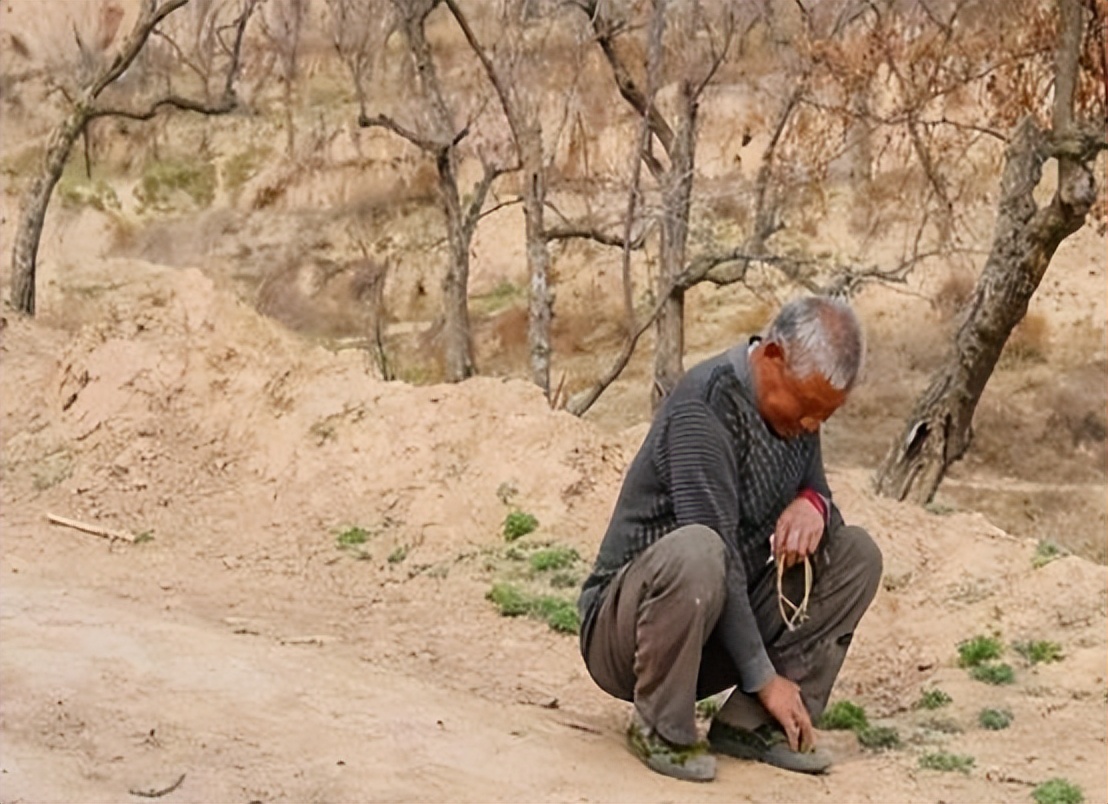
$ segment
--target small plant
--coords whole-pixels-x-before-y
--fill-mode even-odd
[[[885,750],[899,747],[901,743],[899,733],[895,728],[880,726],[869,726],[856,732],[860,744],[867,748],[878,750]]]
[[[959,655],[959,667],[975,667],[987,661],[999,658],[1002,654],[1003,648],[1001,641],[997,638],[988,636],[977,636],[959,643],[957,647]]]
[[[699,718],[710,720],[718,713],[722,705],[718,696],[712,696],[696,702],[696,713]]]
[[[920,699],[917,703],[917,708],[932,710],[938,709],[950,704],[952,700],[951,696],[942,690],[937,688],[933,688],[923,691]]]
[[[1033,641],[1016,642],[1012,644],[1013,650],[1021,656],[1031,665],[1042,663],[1047,663],[1059,661],[1063,658],[1062,647],[1057,643],[1044,640],[1035,640]]]
[[[920,725],[932,731],[944,734],[959,734],[963,732],[962,728],[955,720],[948,718],[940,718],[934,717],[928,719]]]
[[[154,533],[150,530],[146,530],[136,535],[133,543],[137,545],[149,542],[154,540]]]
[[[579,557],[577,551],[569,547],[554,546],[538,550],[530,556],[529,562],[532,569],[536,572],[541,572],[553,570],[563,570],[571,566]]]
[[[409,550],[409,546],[405,544],[406,545],[399,545],[393,549],[387,558],[388,563],[395,564],[403,562],[407,557]]]
[[[1034,568],[1038,569],[1067,554],[1066,550],[1056,543],[1048,539],[1044,539],[1039,541],[1032,559],[1032,564]]]
[[[990,662],[975,666],[970,669],[970,674],[973,679],[995,685],[1004,685],[1013,683],[1015,679],[1013,668],[1005,663],[994,663]]]
[[[351,526],[340,532],[337,537],[337,543],[340,548],[349,548],[365,544],[368,541],[370,534],[367,530],[358,526]]]
[[[979,714],[978,721],[981,726],[986,729],[996,731],[1006,729],[1011,724],[1013,717],[1012,713],[1005,709],[984,708]]]
[[[827,708],[819,719],[818,727],[828,730],[845,730],[859,732],[868,727],[868,719],[862,707],[848,700],[836,702]]]
[[[568,571],[554,573],[549,579],[549,583],[553,588],[558,589],[576,588],[581,584],[582,579],[578,574]]]
[[[531,514],[522,511],[516,510],[508,514],[503,525],[503,536],[509,542],[518,540],[536,530],[539,524],[537,518]]]
[[[1032,797],[1037,804],[1083,804],[1084,796],[1080,788],[1066,780],[1061,778],[1053,778],[1035,787],[1032,793]]]
[[[943,751],[924,754],[920,757],[919,764],[921,768],[946,772],[956,771],[968,774],[975,763],[975,759],[971,756],[967,755],[954,754]]]
[[[571,601],[553,596],[529,594],[514,584],[506,583],[495,583],[485,597],[496,605],[501,615],[511,617],[526,615],[546,622],[551,629],[562,633],[577,634],[580,627],[580,619],[575,604]]]

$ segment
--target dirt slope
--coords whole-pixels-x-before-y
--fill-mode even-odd
[[[548,407],[527,383],[484,378],[453,387],[385,384],[368,376],[361,355],[308,348],[194,272],[117,260],[114,314],[74,334],[11,318],[0,337],[3,382],[0,622],[0,801],[117,801],[185,779],[164,801],[673,801],[1028,801],[1031,785],[1059,775],[1083,786],[1087,801],[1106,801],[1106,568],[1071,556],[1034,569],[1034,544],[1009,537],[975,514],[941,516],[871,498],[861,471],[831,473],[838,500],[850,519],[869,525],[886,556],[886,583],[859,633],[836,694],[862,702],[878,722],[898,728],[906,746],[883,755],[864,752],[842,735],[827,735],[844,760],[828,778],[808,779],[725,760],[717,784],[694,788],[650,774],[625,752],[620,738],[627,707],[602,695],[584,673],[574,641],[536,621],[501,618],[484,596],[505,565],[503,497],[539,518],[540,529],[523,540],[567,544],[589,559],[642,428],[612,435]],[[958,640],[991,631],[1006,640],[1051,639],[1063,645],[1063,662],[1027,668],[1015,655],[1016,684],[997,688],[973,681],[955,664]],[[47,524],[47,512],[154,537],[143,544],[125,545]],[[938,748],[976,758],[968,775],[919,770],[918,756]],[[984,705],[1009,708],[1015,720],[1005,732],[981,730],[976,715]],[[948,691],[954,703],[934,714],[911,709],[922,688]],[[370,534],[357,550],[338,550],[335,535],[355,523]]]

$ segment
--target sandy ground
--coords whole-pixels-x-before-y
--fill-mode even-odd
[[[1070,556],[1033,568],[1034,541],[1008,536],[976,513],[938,514],[873,498],[862,470],[832,472],[832,483],[847,518],[868,525],[886,555],[886,581],[853,646],[835,695],[863,703],[874,721],[897,728],[905,745],[883,754],[864,751],[848,736],[824,733],[841,762],[826,778],[802,778],[753,764],[723,759],[716,784],[691,787],[643,769],[622,746],[627,707],[599,693],[583,670],[574,639],[533,620],[501,618],[484,595],[505,564],[503,484],[541,524],[526,540],[568,545],[589,558],[642,428],[612,432],[553,410],[525,383],[483,377],[454,387],[386,384],[370,377],[360,354],[308,347],[196,272],[120,260],[108,265],[120,283],[110,316],[75,333],[9,317],[0,338],[3,390],[2,580],[0,584],[0,801],[121,801],[183,781],[164,801],[1028,801],[1032,785],[1061,776],[1083,787],[1087,802],[1108,800],[1105,665],[1108,600],[1106,567]],[[1004,641],[1051,638],[1064,648],[1062,662],[1030,667],[1008,649],[1016,684],[994,687],[972,680],[957,664],[956,643],[978,633],[998,633]],[[154,538],[134,546],[48,524],[48,512]],[[976,762],[968,774],[921,770],[918,757],[935,749],[970,755]],[[336,547],[336,533],[356,522],[373,534],[358,554]],[[1015,720],[1005,731],[984,731],[976,715],[985,706],[1008,708]],[[935,713],[912,708],[922,690],[939,686],[954,702]]]

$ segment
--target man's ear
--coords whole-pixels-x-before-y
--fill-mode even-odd
[[[785,363],[785,354],[781,345],[773,341],[765,342],[762,352],[765,357],[776,362]]]

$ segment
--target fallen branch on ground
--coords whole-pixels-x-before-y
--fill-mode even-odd
[[[129,533],[113,530],[48,513],[47,518],[51,523],[71,528],[109,539],[113,541],[118,540],[134,543],[136,538]]]

